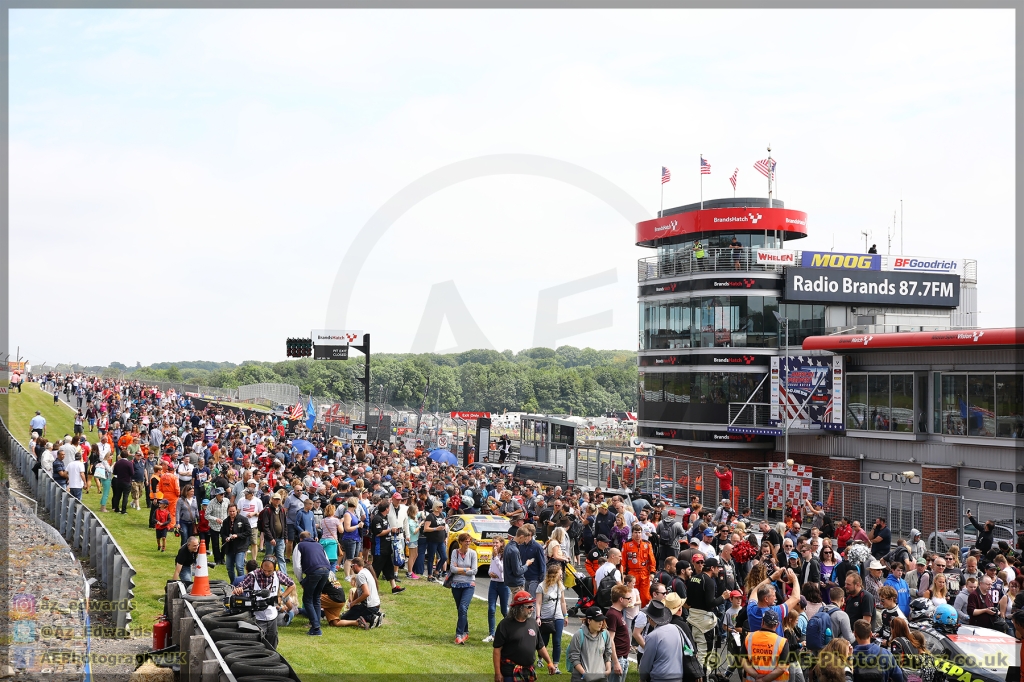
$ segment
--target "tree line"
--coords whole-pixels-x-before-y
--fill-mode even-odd
[[[453,354],[374,354],[371,358],[371,400],[411,409],[423,406],[426,411],[485,410],[493,412],[516,411],[597,416],[612,410],[636,411],[638,399],[638,375],[635,352],[562,346],[556,349],[536,348],[519,351],[474,350]],[[287,383],[297,385],[302,393],[345,401],[362,400],[363,388],[357,378],[363,376],[364,358],[355,353],[349,361],[319,361],[306,358],[277,362],[246,361],[239,365],[202,361],[153,364],[145,367],[128,368],[116,362],[107,368],[83,368],[125,374],[134,379],[172,381],[227,388],[256,383]]]

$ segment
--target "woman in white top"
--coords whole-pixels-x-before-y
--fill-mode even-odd
[[[509,592],[504,582],[503,567],[503,554],[506,542],[503,538],[499,537],[492,540],[492,557],[489,566],[488,619],[489,635],[482,640],[486,643],[493,641],[496,626],[495,619],[496,610],[499,604],[503,618],[507,617]]]
[[[554,529],[545,547],[545,552],[548,564],[557,563],[559,567],[564,568],[569,559],[568,553],[565,550],[565,545],[568,539],[566,534],[563,528],[559,527]]]
[[[536,599],[539,606],[537,610],[537,622],[546,648],[549,638],[553,638],[551,658],[556,667],[559,665],[562,643],[562,633],[567,615],[567,609],[562,581],[562,566],[556,562],[548,565],[544,581],[537,588]]]
[[[934,582],[931,588],[927,593],[927,597],[930,599],[934,608],[947,603],[947,585],[945,573],[939,573],[934,576]]]

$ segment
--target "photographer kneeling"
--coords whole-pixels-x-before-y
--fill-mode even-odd
[[[269,646],[275,650],[278,643],[278,610],[277,605],[280,598],[286,600],[297,592],[294,581],[283,572],[276,569],[276,562],[271,558],[265,558],[259,569],[247,574],[240,585],[234,589],[233,594],[240,595],[247,592],[260,601],[263,608],[254,612],[255,620]],[[256,592],[266,592],[262,595],[257,595]]]

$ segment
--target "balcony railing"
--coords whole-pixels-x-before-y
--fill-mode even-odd
[[[692,251],[679,252],[670,257],[656,256],[638,259],[638,281],[656,280],[694,274],[717,272],[722,273],[745,272],[781,272],[785,264],[757,264],[757,249],[744,248],[706,248],[704,257],[698,259]],[[977,261],[973,259],[965,259],[961,279],[964,284],[975,284],[977,280]],[[794,265],[801,266],[802,251],[794,251]],[[893,255],[880,255],[884,269],[888,259],[897,257]]]
[[[732,402],[728,404],[729,410],[729,426],[760,426],[767,427],[771,426],[769,421],[771,404],[767,403],[746,403]]]

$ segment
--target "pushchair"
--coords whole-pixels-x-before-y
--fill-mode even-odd
[[[571,575],[575,582],[572,588],[578,596],[576,603],[568,609],[568,614],[572,617],[577,617],[579,613],[596,604],[596,594],[593,583],[593,578],[584,572],[582,575],[572,563],[568,563],[565,568],[567,576]]]

